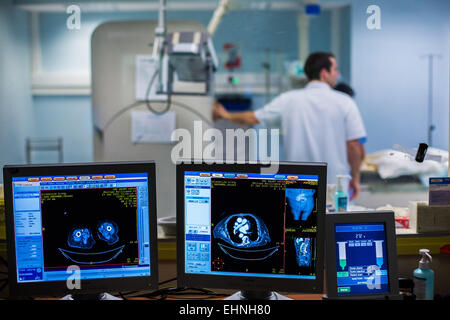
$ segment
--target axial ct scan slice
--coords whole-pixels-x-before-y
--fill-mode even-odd
[[[310,215],[314,207],[314,198],[315,190],[311,189],[299,189],[288,188],[286,191],[286,196],[288,200],[289,205],[291,209],[291,213],[294,220],[298,221],[299,220],[306,221]]]
[[[215,227],[213,231],[213,235],[216,239],[220,239],[231,245],[218,244],[222,251],[232,258],[242,260],[262,260],[267,258],[278,250],[278,246],[260,249],[258,248],[269,244],[271,240],[268,230],[261,218],[249,213],[240,213],[231,215],[221,220]]]
[[[95,241],[89,229],[87,228],[74,228],[69,234],[68,241],[68,245],[71,247],[83,249],[91,249],[95,243]]]
[[[219,238],[232,245],[237,247],[246,248],[258,246],[262,246],[270,242],[270,238],[268,230],[263,221],[259,218],[252,214],[246,213],[242,213],[238,214],[234,214],[227,217],[220,221],[214,229],[213,233],[215,238]]]
[[[125,245],[120,246],[109,250],[97,252],[85,251],[93,248],[96,243],[94,236],[90,229],[86,227],[74,227],[69,233],[67,242],[68,246],[73,248],[82,249],[82,251],[72,251],[62,248],[58,248],[65,257],[75,263],[80,264],[92,264],[105,263],[110,261],[117,257],[124,249]],[[97,224],[97,233],[98,239],[106,242],[108,246],[113,245],[119,241],[118,232],[119,229],[116,223],[112,221],[102,221]]]
[[[107,221],[100,223],[97,228],[99,238],[104,241],[106,241],[108,245],[111,245],[115,243],[120,239],[117,235],[118,230],[118,226],[113,222]]]

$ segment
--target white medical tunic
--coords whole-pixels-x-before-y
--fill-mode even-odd
[[[347,157],[346,141],[358,139],[366,137],[366,131],[358,107],[352,98],[346,94],[332,89],[328,84],[317,81],[312,81],[303,89],[293,90],[282,94],[261,109],[255,111],[255,115],[261,124],[269,127],[280,126],[283,137],[283,152],[284,160],[291,161],[324,162],[328,163],[327,180],[329,184],[336,183],[336,174],[349,174],[350,170]]]

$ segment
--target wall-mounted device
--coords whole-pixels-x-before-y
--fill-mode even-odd
[[[217,69],[218,65],[218,59],[212,41],[211,36],[205,32],[193,31],[173,32],[167,33],[166,22],[166,0],[160,0],[160,4],[158,20],[158,25],[155,30],[156,37],[153,46],[153,52],[152,59],[156,67],[153,71],[148,83],[147,93],[145,100],[155,100],[159,101],[164,100],[170,101],[170,95],[208,95],[211,93],[213,74]],[[199,91],[184,90],[178,91],[174,88],[174,82],[204,83],[203,89]],[[149,98],[149,92],[154,92]]]

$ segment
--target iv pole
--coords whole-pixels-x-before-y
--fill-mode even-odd
[[[435,129],[435,127],[433,123],[433,64],[434,58],[440,58],[441,56],[442,55],[434,54],[428,54],[420,57],[423,58],[428,58],[428,113],[428,145],[432,147],[432,134]]]

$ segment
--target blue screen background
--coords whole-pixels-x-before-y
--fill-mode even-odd
[[[337,282],[337,295],[386,293],[389,292],[388,263],[387,255],[385,227],[383,223],[356,223],[354,224],[335,224],[335,231],[336,262]]]

